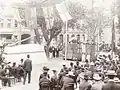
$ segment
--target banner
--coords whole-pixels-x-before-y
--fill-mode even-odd
[[[43,11],[43,15],[44,15],[47,26],[47,29],[51,29],[53,25],[54,21],[54,10],[53,6],[48,6],[50,7],[42,7]]]
[[[25,20],[25,8],[18,8],[19,15],[21,20]]]
[[[15,20],[20,22],[21,20],[18,9],[14,9],[15,11],[15,15],[14,16]]]
[[[56,4],[56,8],[59,14],[61,19],[62,19],[63,22],[65,22],[71,19],[72,19],[72,18],[69,13],[66,6],[65,2],[63,2],[59,4]]]
[[[26,19],[25,16],[26,18],[25,8],[19,8],[15,9],[15,16],[14,17],[16,21],[17,19],[17,22],[21,23],[22,26],[27,27]]]

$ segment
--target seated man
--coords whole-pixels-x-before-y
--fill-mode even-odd
[[[10,88],[11,84],[9,77],[7,77],[8,73],[7,74],[7,69],[0,69],[0,78],[2,81],[4,86],[6,86],[8,82],[8,85]]]
[[[18,79],[18,82],[21,82],[21,76],[23,79],[25,71],[24,70],[22,66],[20,64],[16,69],[16,75]]]

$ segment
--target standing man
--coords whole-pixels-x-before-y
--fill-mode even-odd
[[[59,57],[59,53],[60,49],[59,51],[59,46],[57,46],[56,49],[56,57]]]
[[[79,90],[90,90],[91,89],[91,85],[89,81],[88,82],[89,78],[89,77],[86,73],[84,76],[84,79],[79,86]]]
[[[114,80],[114,77],[117,75],[114,70],[108,70],[107,75],[109,80],[108,81],[105,85],[102,86],[102,90],[120,90],[120,85],[116,84]]]
[[[51,78],[51,90],[58,90],[58,86],[57,88],[58,82],[57,71],[56,70],[52,70],[53,72],[53,76]]]
[[[24,80],[23,84],[25,84],[27,75],[28,73],[28,82],[29,84],[31,80],[31,76],[32,66],[32,61],[30,59],[30,55],[27,55],[27,60],[25,60],[23,67],[25,71]]]
[[[67,75],[66,73],[66,75],[63,79],[63,85],[62,90],[74,90],[74,82],[75,84],[73,77],[74,77],[74,73],[70,71],[70,73],[69,71]]]
[[[20,63],[21,67],[25,66],[24,65],[24,60],[22,59],[21,58]]]

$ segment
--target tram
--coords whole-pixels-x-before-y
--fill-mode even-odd
[[[82,57],[82,47],[80,41],[78,41],[78,40],[73,38],[73,39],[70,40],[67,45],[67,60],[81,61]],[[63,57],[65,60],[65,47],[64,45],[63,53]]]

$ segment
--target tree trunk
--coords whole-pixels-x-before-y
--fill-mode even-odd
[[[48,59],[49,57],[49,45],[46,45],[45,48],[45,52]]]

